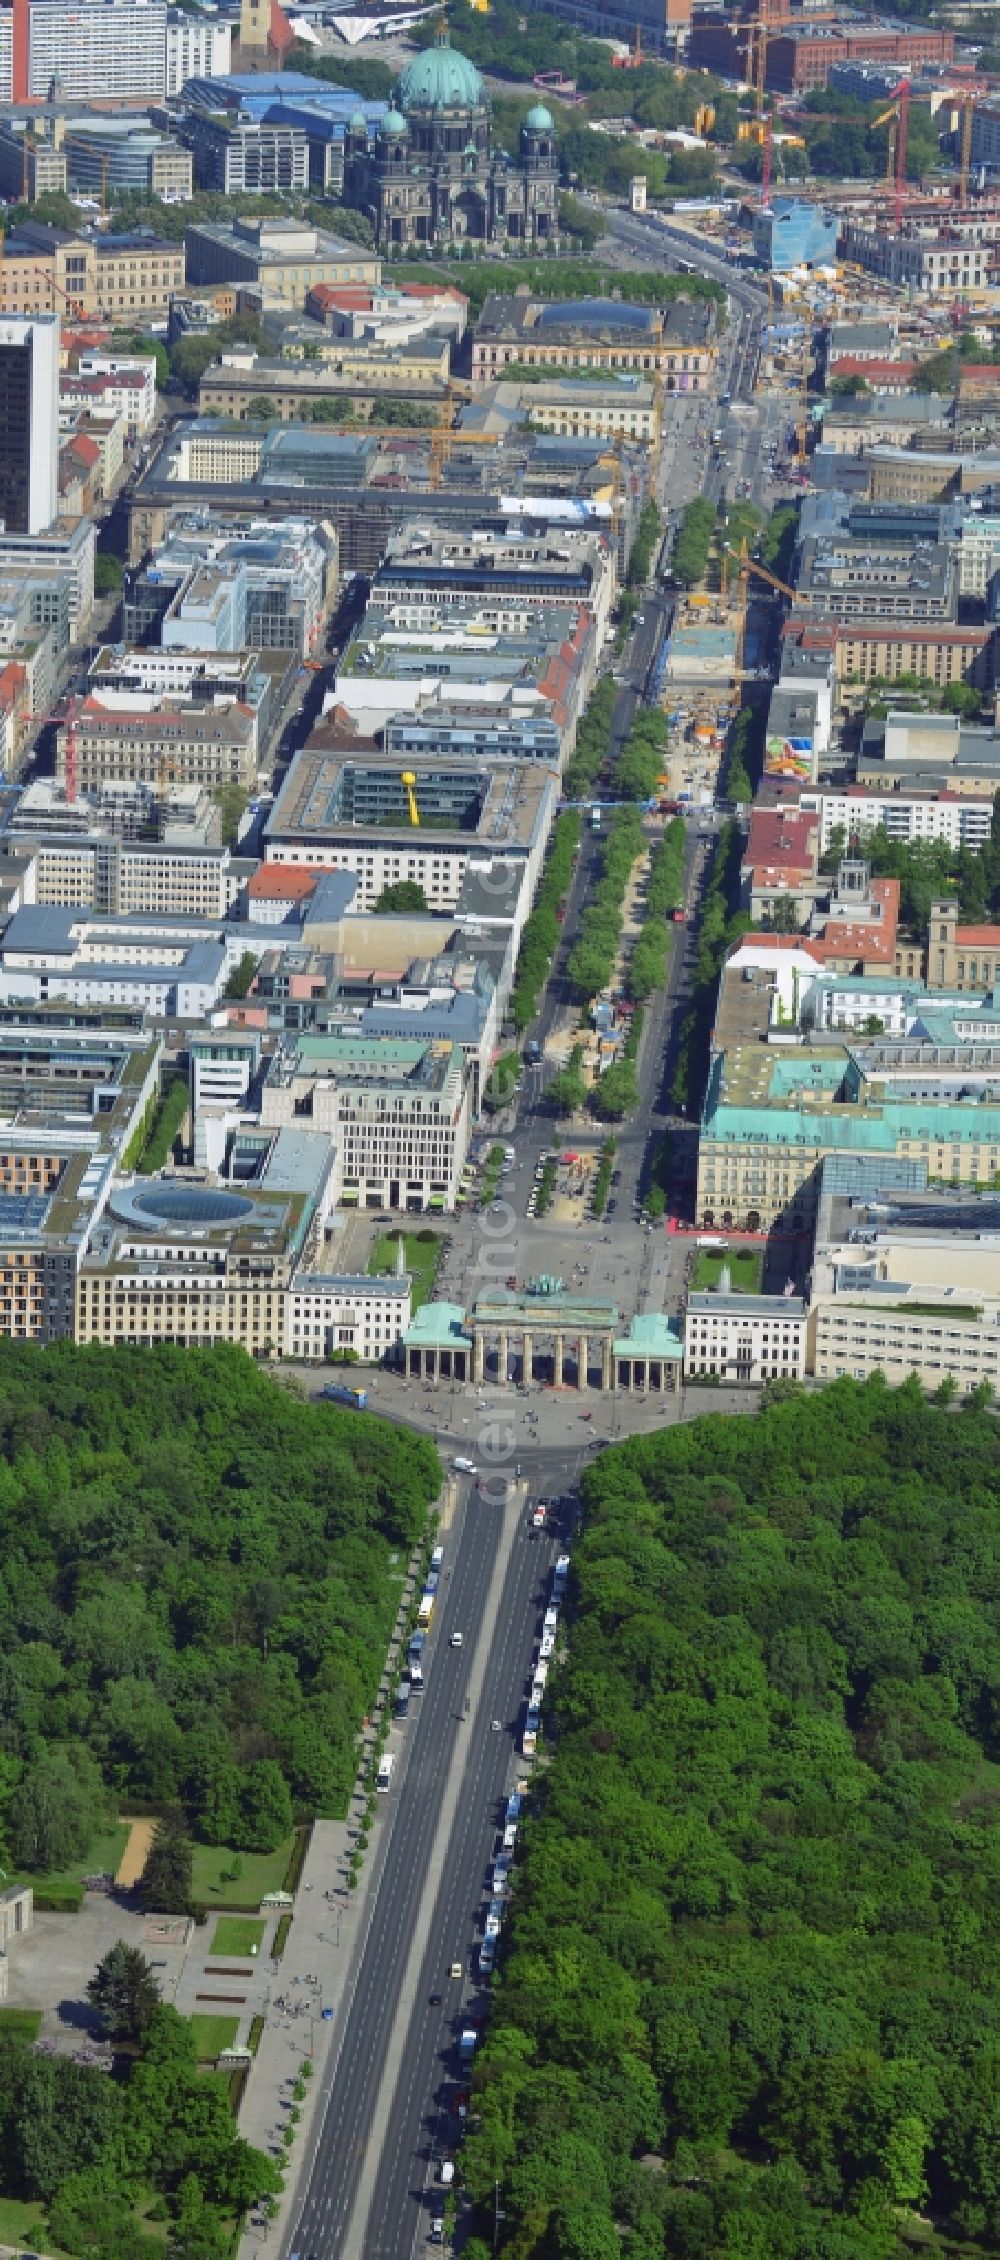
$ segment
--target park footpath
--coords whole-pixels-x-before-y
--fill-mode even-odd
[[[380,1739],[396,1668],[408,1638],[411,1612],[424,1559],[422,1547],[411,1557],[374,1710],[364,1724],[358,1767],[348,1810],[343,1819],[314,1821],[295,1897],[293,1917],[280,1961],[265,1955],[258,2013],[264,2022],[239,2111],[239,2130],[246,2140],[286,2165],[286,2184],[271,2220],[259,2206],[246,2219],[238,2260],[258,2260],[262,2251],[278,2251],[303,2193],[299,2184],[318,2131],[316,2123],[339,2053],[350,2001],[386,1858],[396,1800],[379,1800],[355,1889],[349,1888],[348,1873],[359,1830],[364,1827]],[[438,1507],[439,1533],[443,1538],[454,1518],[458,1489],[449,1479]],[[302,2067],[308,2061],[313,2069],[303,2080]],[[285,2142],[287,2128],[294,2129],[291,2145]],[[297,2106],[300,2116],[294,2126],[291,2113]]]

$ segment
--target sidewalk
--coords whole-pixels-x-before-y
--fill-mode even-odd
[[[248,2217],[239,2248],[239,2260],[258,2260],[262,2251],[279,2249],[301,2197],[300,2182],[316,2131],[316,2116],[343,2031],[342,2007],[351,1991],[383,1863],[388,1829],[395,1812],[395,1800],[380,1800],[356,1889],[347,1884],[348,1863],[368,1801],[367,1769],[378,1738],[380,1712],[377,1707],[364,1730],[357,1774],[347,1814],[342,1820],[316,1820],[295,1898],[293,1918],[282,1960],[265,1959],[259,1975],[265,1980],[260,2010],[265,2024],[245,2088],[238,2129],[247,2140],[286,2165],[286,2185],[273,2221],[262,2220],[259,2210]],[[401,1639],[405,1639],[416,1578],[413,1559],[410,1564],[379,1690],[378,1705],[384,1703]],[[283,2142],[293,2103],[292,2089],[306,2058],[313,2062],[292,2144]],[[456,1508],[456,1486],[448,1482],[440,1503],[439,1524],[442,1533],[449,1528]]]

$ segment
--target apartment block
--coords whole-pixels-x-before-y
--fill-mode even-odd
[[[162,0],[72,0],[28,0],[29,31],[26,85],[12,84],[9,99],[47,101],[54,80],[59,82],[64,100],[85,101],[92,99],[134,101],[162,98],[165,90],[166,8]],[[15,54],[13,78],[18,76],[19,59]]]

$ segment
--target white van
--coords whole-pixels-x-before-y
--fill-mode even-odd
[[[445,2158],[441,2163],[439,2169],[439,2183],[445,2186],[451,2185],[454,2181],[455,2169],[454,2161]]]
[[[395,1761],[395,1757],[389,1753],[380,1758],[376,1782],[376,1789],[380,1792],[387,1792],[390,1787]]]
[[[456,1455],[453,1459],[452,1464],[453,1470],[471,1475],[476,1475],[478,1471],[476,1463],[471,1458],[461,1455]]]
[[[438,1545],[433,1549],[430,1561],[430,1567],[432,1571],[439,1571],[443,1563],[444,1557],[444,1549],[443,1545]]]

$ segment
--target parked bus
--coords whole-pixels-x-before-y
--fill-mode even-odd
[[[364,1410],[368,1401],[366,1388],[337,1383],[326,1385],[322,1391],[322,1398],[348,1406],[353,1409]]]

